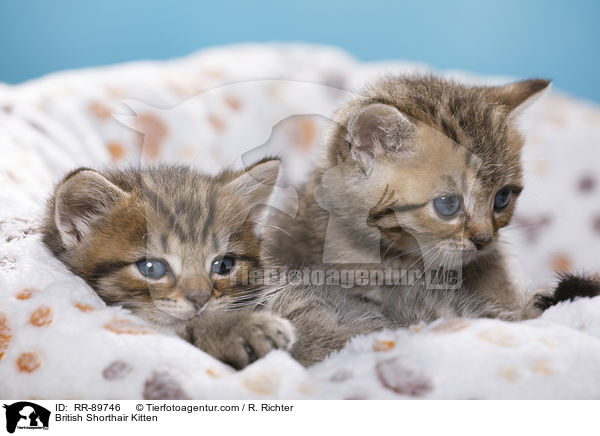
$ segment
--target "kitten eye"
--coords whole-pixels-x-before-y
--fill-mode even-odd
[[[226,275],[230,273],[233,268],[235,264],[235,258],[230,255],[225,255],[225,256],[218,258],[214,260],[211,266],[211,272],[220,275]]]
[[[438,213],[444,217],[450,217],[456,214],[460,208],[461,201],[459,195],[451,194],[435,198],[433,202],[434,207]]]
[[[141,274],[146,277],[150,279],[157,280],[163,277],[167,274],[168,268],[166,264],[161,261],[153,259],[144,259],[144,260],[137,262],[136,265]]]
[[[495,195],[494,202],[494,210],[501,210],[507,207],[510,202],[511,198],[512,190],[510,187],[504,187]]]

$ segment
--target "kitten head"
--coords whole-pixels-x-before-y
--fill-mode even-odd
[[[239,275],[246,269],[260,266],[258,242],[253,223],[258,205],[267,203],[277,177],[279,160],[264,160],[242,171],[225,171],[214,177],[201,174],[184,167],[160,167],[152,169],[99,172],[83,168],[70,173],[58,186],[48,206],[43,235],[44,242],[61,261],[90,284],[105,302],[124,306],[153,323],[163,326],[174,326],[202,311],[208,303],[217,304],[250,298],[255,290],[243,285]]]
[[[349,197],[328,199],[336,209],[346,208],[345,219],[363,214],[352,214],[351,208],[368,206],[368,224],[381,231],[383,245],[402,251],[420,246],[422,253],[426,250],[436,254],[448,264],[464,264],[481,255],[493,253],[499,229],[507,225],[513,213],[516,199],[523,187],[520,157],[523,141],[515,126],[517,108],[550,85],[548,80],[534,79],[497,87],[471,87],[433,77],[416,78],[389,78],[372,87],[365,97],[353,102],[341,112],[341,121],[328,150],[330,167],[337,167],[338,183],[346,188]]]

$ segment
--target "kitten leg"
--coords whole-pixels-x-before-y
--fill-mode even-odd
[[[349,340],[357,335],[371,333],[386,328],[397,327],[382,314],[382,308],[374,303],[352,296],[349,291],[334,287],[313,287],[291,286],[271,297],[267,304],[268,308],[291,322],[297,331],[297,339],[290,348],[290,353],[298,362],[307,367],[323,360],[334,351],[342,349]]]
[[[185,339],[216,358],[232,366],[237,369],[241,369],[275,349],[288,350],[295,340],[295,331],[290,322],[269,312],[240,311],[204,313],[188,322],[186,330]]]
[[[522,306],[519,319],[524,320],[537,318],[549,307],[555,303],[550,304],[553,300],[554,286],[549,285],[536,289],[533,295],[529,296],[530,294],[524,297],[524,303]]]

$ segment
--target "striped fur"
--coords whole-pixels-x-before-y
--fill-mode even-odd
[[[299,332],[299,340],[292,352],[303,363],[310,364],[319,360],[355,334],[366,333],[386,327],[397,328],[442,317],[492,317],[510,320],[533,317],[540,313],[535,301],[517,288],[507,267],[498,231],[510,222],[517,197],[523,187],[520,157],[523,140],[515,125],[517,110],[526,101],[546,88],[550,81],[535,79],[499,87],[472,87],[430,76],[388,77],[367,88],[364,94],[340,110],[326,146],[324,162],[300,190],[300,211],[295,219],[276,212],[271,212],[263,246],[269,262],[295,268],[421,270],[426,277],[441,268],[459,271],[459,286],[444,286],[431,289],[423,285],[383,285],[356,286],[343,291],[336,287],[290,287],[274,295],[270,307],[293,322]],[[436,214],[432,200],[447,193],[458,194],[462,202],[461,212],[449,219]],[[510,190],[513,198],[503,210],[494,210],[494,196],[504,188]],[[322,335],[332,326],[337,333],[335,338]]]
[[[256,297],[258,289],[244,284],[239,276],[245,269],[260,268],[261,262],[254,221],[261,206],[268,200],[278,173],[279,161],[266,159],[242,171],[226,170],[212,177],[181,167],[96,171],[84,168],[71,172],[59,184],[47,207],[43,237],[44,243],[70,270],[84,279],[107,304],[121,306],[144,318],[158,328],[177,333],[219,358],[241,367],[275,347],[285,348],[293,338],[293,331],[287,322],[267,313],[227,312],[233,308],[242,307]],[[136,264],[146,259],[156,259],[168,265],[168,273],[159,279],[151,279],[143,275]],[[232,256],[236,262],[230,274],[220,275],[210,271],[212,263],[224,255]],[[272,331],[276,338],[265,336],[262,331]]]

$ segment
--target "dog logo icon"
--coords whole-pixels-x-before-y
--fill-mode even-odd
[[[22,401],[8,405],[4,404],[3,406],[6,410],[6,428],[9,433],[14,433],[16,429],[48,429],[50,416],[51,412],[43,407],[31,402]]]

